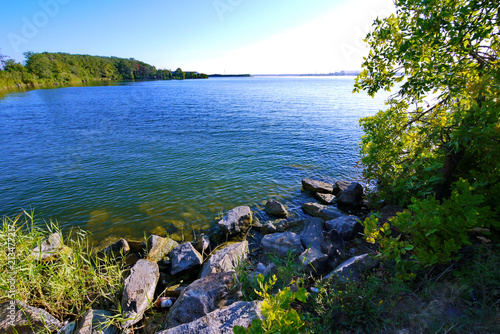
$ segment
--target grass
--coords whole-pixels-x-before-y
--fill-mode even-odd
[[[32,306],[42,308],[60,320],[73,319],[82,314],[90,308],[111,309],[119,303],[123,283],[121,265],[108,257],[95,258],[87,233],[80,230],[74,231],[65,237],[55,223],[49,222],[42,226],[36,222],[33,213],[24,212],[13,218],[3,216],[0,237],[0,303],[14,298]],[[33,249],[41,244],[48,235],[58,231],[63,237],[63,247],[56,258],[45,262],[40,261],[31,255]]]

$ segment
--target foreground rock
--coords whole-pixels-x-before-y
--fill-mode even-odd
[[[267,267],[263,264],[259,262],[256,269],[251,273],[249,274],[248,278],[250,282],[251,282],[255,281],[258,275],[262,275],[265,277],[269,275],[276,267],[275,263],[270,263]]]
[[[11,334],[17,333],[22,334],[35,333],[49,331],[53,332],[58,330],[62,327],[62,323],[54,317],[44,310],[29,306],[20,301],[8,301],[0,304],[0,333]]]
[[[163,238],[159,236],[155,235],[151,235],[148,241],[148,254],[147,259],[153,262],[157,262],[161,260],[165,256],[171,252],[171,250],[180,245],[175,241],[169,238]]]
[[[302,244],[305,249],[314,248],[324,252],[325,245],[323,235],[323,220],[319,218],[308,218],[304,220],[305,229],[301,232],[300,237]]]
[[[338,204],[347,206],[356,207],[360,207],[363,203],[362,199],[363,195],[363,188],[360,184],[355,182],[351,182],[348,187],[343,190],[340,194],[337,200]]]
[[[333,194],[336,188],[337,187],[333,184],[329,183],[315,180],[311,179],[303,179],[302,182],[302,186],[305,191],[321,193],[324,193]]]
[[[58,253],[63,247],[62,243],[62,239],[59,233],[53,233],[38,246],[33,249],[32,253],[32,257],[38,260],[43,261],[47,261],[56,257],[57,257]]]
[[[362,233],[364,229],[362,225],[358,222],[358,218],[354,216],[341,216],[341,217],[331,220],[325,222],[325,228],[327,231],[336,230],[340,237],[346,240],[350,240],[356,237],[360,233]]]
[[[235,282],[232,271],[227,273],[220,273],[214,274],[198,279],[187,287],[181,294],[179,298],[173,305],[168,314],[164,328],[171,328],[194,321],[221,307],[230,305],[238,300],[239,292],[235,287]]]
[[[124,328],[130,327],[142,319],[144,313],[149,306],[150,302],[153,301],[155,289],[160,275],[157,263],[145,259],[141,259],[132,267],[130,275],[125,280],[124,285],[124,289],[121,304],[123,317],[129,319],[122,324]]]
[[[273,252],[281,256],[285,256],[289,253],[300,255],[304,251],[304,247],[302,245],[300,237],[296,234],[292,232],[285,232],[283,233],[277,233],[266,235],[262,240],[261,245],[265,252]]]
[[[170,253],[170,257],[172,265],[171,274],[174,275],[188,272],[201,266],[203,260],[201,255],[194,247],[189,241],[174,248]]]
[[[79,334],[116,334],[120,331],[114,326],[110,325],[110,321],[113,314],[112,312],[103,310],[94,310],[90,309],[92,310],[87,311],[80,321],[78,321],[74,331],[70,333]]]
[[[251,324],[252,320],[257,319],[263,319],[260,308],[261,303],[260,301],[248,302],[239,301],[241,302],[236,302],[226,308],[218,309],[200,318],[189,323],[180,325],[157,333],[158,334],[232,334],[234,326],[241,326],[247,329]]]
[[[232,244],[218,251],[212,255],[209,259],[203,266],[200,274],[200,278],[207,276],[214,273],[229,272],[234,271],[240,262],[247,259],[249,249],[247,240],[243,242]]]
[[[232,235],[238,234],[244,232],[251,226],[252,220],[252,214],[249,206],[240,206],[231,210],[225,215],[223,219],[218,222],[218,224],[222,231],[227,234]]]
[[[302,267],[303,272],[313,276],[320,276],[326,271],[328,263],[328,255],[324,254],[320,249],[315,247],[316,248],[310,248],[305,250],[299,257],[300,262],[303,268]]]
[[[344,283],[356,281],[362,273],[371,269],[378,265],[378,261],[369,255],[368,254],[364,254],[359,256],[354,257],[342,263],[338,266],[329,274],[323,278],[324,281],[336,277],[340,281]]]
[[[286,209],[284,205],[281,203],[275,200],[268,200],[265,206],[265,212],[270,215],[273,216],[282,218],[286,218],[288,214]]]
[[[324,220],[330,220],[342,216],[340,212],[333,210],[326,206],[316,203],[311,203],[305,203],[302,205],[302,209],[311,216],[320,218]]]
[[[201,234],[196,240],[194,245],[196,249],[199,253],[203,255],[208,248],[209,250],[210,245],[210,241],[209,237],[203,234]]]

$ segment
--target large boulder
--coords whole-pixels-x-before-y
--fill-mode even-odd
[[[162,331],[156,333],[159,334],[232,334],[234,326],[239,326],[247,328],[251,325],[252,320],[257,319],[263,319],[260,309],[260,301],[247,302],[239,301],[241,302],[236,302],[226,308],[218,309],[208,314],[189,323],[184,324]]]
[[[17,333],[20,334],[28,334],[48,331],[49,332],[53,332],[58,330],[62,327],[62,323],[54,317],[44,310],[30,306],[20,301],[14,300],[10,300],[0,304],[0,333],[11,334]]]
[[[123,324],[124,328],[130,327],[142,319],[143,315],[153,300],[156,287],[160,275],[157,263],[145,259],[141,259],[131,268],[131,272],[124,282],[124,288],[121,305],[123,316],[128,319]]]
[[[315,247],[316,248],[309,248],[304,251],[299,257],[300,262],[302,265],[302,271],[313,276],[319,276],[325,272],[327,268],[328,262],[328,255],[324,254],[320,249]]]
[[[118,328],[110,324],[113,313],[109,311],[101,310],[94,310],[92,309],[87,311],[84,315],[81,320],[78,321],[73,334],[115,334],[119,333]]]
[[[305,203],[302,205],[302,209],[311,216],[320,218],[324,220],[330,220],[341,216],[342,214],[338,211],[331,209],[327,206],[316,203],[311,202],[309,203]]]
[[[169,238],[165,238],[155,235],[151,235],[148,241],[148,254],[147,259],[153,262],[157,262],[161,260],[165,256],[171,252],[171,250],[180,245],[175,241]]]
[[[302,188],[306,191],[312,192],[333,194],[335,191],[337,187],[333,184],[321,181],[310,179],[303,179],[302,182]]]
[[[235,271],[236,268],[241,261],[247,259],[249,249],[247,240],[243,242],[232,244],[218,251],[212,255],[209,259],[203,266],[200,274],[200,278],[201,278],[214,273],[227,272]]]
[[[351,182],[347,188],[341,192],[337,200],[338,204],[346,206],[355,207],[360,207],[364,201],[362,200],[363,194],[363,188],[360,183],[355,182]]]
[[[352,182],[351,181],[347,181],[341,180],[336,182],[336,185],[339,190],[339,192],[341,192],[347,189]]]
[[[203,261],[202,256],[194,247],[189,241],[174,248],[170,253],[171,264],[172,264],[171,270],[171,274],[174,275],[188,272],[194,269],[198,269],[201,265]]]
[[[285,256],[289,253],[299,255],[304,251],[304,247],[302,245],[300,237],[296,234],[292,232],[286,232],[282,233],[277,233],[266,235],[262,240],[261,245],[265,252],[271,252],[279,254],[277,255]]]
[[[325,222],[325,228],[327,231],[336,230],[339,235],[345,240],[350,240],[356,237],[358,234],[363,232],[363,226],[358,222],[358,218],[354,216],[342,216],[335,219],[331,220]]]
[[[311,248],[315,248],[321,251],[324,250],[323,225],[323,220],[319,218],[314,218],[310,218],[304,219],[304,224],[305,226],[303,230],[300,235],[300,237],[302,244],[305,249]]]
[[[339,265],[329,274],[322,279],[325,281],[330,279],[335,276],[340,282],[346,283],[358,280],[361,274],[373,268],[378,265],[378,261],[366,253],[362,255],[356,256],[344,262]]]
[[[239,292],[234,285],[236,285],[232,271],[225,273],[218,273],[209,275],[199,279],[188,286],[181,294],[179,298],[173,305],[168,314],[164,328],[172,328],[196,320],[221,307],[230,305],[238,300]]]
[[[268,201],[267,202],[265,206],[265,212],[270,215],[273,216],[277,217],[286,218],[288,214],[287,210],[283,204],[275,200],[272,199]]]
[[[61,235],[58,233],[52,233],[49,237],[44,240],[40,245],[34,248],[31,255],[34,259],[42,261],[47,261],[54,258],[58,256],[59,253],[63,247]]]
[[[252,214],[249,206],[240,206],[231,210],[225,215],[223,219],[218,222],[218,224],[222,231],[227,234],[232,235],[238,234],[244,232],[251,226],[252,220]]]

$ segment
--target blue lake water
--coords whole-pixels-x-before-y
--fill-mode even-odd
[[[372,115],[384,106],[384,96],[374,99],[362,94],[352,94],[354,77],[254,77],[250,78],[223,78],[199,80],[134,82],[100,86],[35,90],[23,93],[11,93],[0,100],[0,215],[15,215],[23,209],[34,208],[38,218],[57,220],[62,227],[78,226],[90,230],[98,241],[110,235],[140,238],[154,230],[185,234],[188,240],[192,231],[208,230],[223,213],[237,205],[250,205],[257,211],[270,198],[280,199],[293,211],[299,212],[301,202],[306,198],[300,192],[302,178],[313,177],[327,180],[358,179],[360,171],[354,167],[359,157],[357,149],[362,133],[358,123],[359,118]]]

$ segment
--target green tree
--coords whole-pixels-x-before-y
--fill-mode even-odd
[[[175,72],[173,74],[173,78],[176,79],[181,80],[185,79],[185,73],[179,68],[177,68]]]

